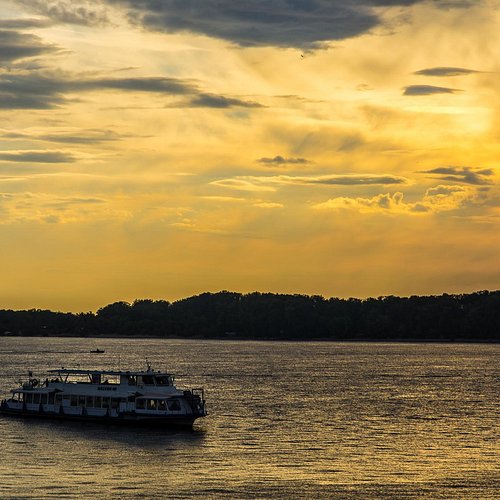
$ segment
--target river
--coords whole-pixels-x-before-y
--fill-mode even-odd
[[[60,367],[90,369],[144,369],[147,359],[155,369],[164,369],[175,374],[178,387],[205,387],[209,416],[196,422],[193,431],[141,429],[95,424],[1,417],[0,498],[229,498],[233,499],[314,498],[496,498],[500,489],[499,466],[499,443],[500,345],[484,344],[436,344],[218,341],[192,340],[53,338],[23,338],[5,337],[0,339],[0,392],[3,398],[29,370],[44,378],[46,370]],[[104,354],[90,354],[94,348],[106,349]]]

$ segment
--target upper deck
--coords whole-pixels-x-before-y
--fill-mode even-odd
[[[57,374],[58,381],[65,383],[74,383],[109,384],[144,387],[142,386],[166,388],[174,386],[174,376],[166,372],[147,370],[131,371],[113,370],[93,370],[71,369],[60,368],[62,369],[49,370],[48,373],[53,374]]]

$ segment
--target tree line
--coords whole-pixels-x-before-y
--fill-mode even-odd
[[[0,310],[0,335],[47,336],[88,336],[209,338],[306,340],[322,339],[329,340],[389,340],[442,341],[479,341],[498,342],[500,337],[500,291],[484,291],[468,294],[446,294],[438,296],[418,296],[404,297],[388,296],[364,299],[344,299],[294,294],[254,293],[245,294],[224,291],[216,293],[205,293],[173,302],[146,299],[136,300],[131,303],[120,301],[102,307],[97,312],[67,313],[39,309],[21,310]]]

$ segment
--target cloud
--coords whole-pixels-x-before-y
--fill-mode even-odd
[[[451,88],[434,86],[428,85],[412,85],[404,87],[403,95],[410,96],[420,96],[438,94],[453,94],[462,91],[459,89],[455,89]]]
[[[44,44],[37,35],[21,33],[16,31],[4,30],[0,29],[0,65],[3,63],[9,63],[16,60],[38,56],[59,50],[53,45]]]
[[[298,181],[310,184],[339,185],[347,186],[360,185],[379,185],[402,184],[408,183],[407,182],[406,178],[389,175],[336,175],[332,176],[324,176],[316,178],[304,179],[297,178]]]
[[[22,5],[31,12],[48,17],[53,20],[61,23],[91,26],[98,26],[108,24],[109,20],[106,8],[100,0],[17,0],[17,3]]]
[[[76,205],[92,205],[106,203],[106,199],[98,198],[68,197],[64,198],[62,197],[54,200],[50,202],[46,202],[45,205],[46,207],[56,209],[61,209],[63,210],[69,207]]]
[[[12,19],[0,19],[0,30],[6,29],[10,30],[17,29],[42,28],[50,26],[53,24],[49,19],[37,18],[14,18]]]
[[[121,216],[108,207],[108,200],[102,198],[92,197],[62,196],[45,193],[20,192],[18,193],[0,193],[0,209],[2,213],[0,220],[0,225],[23,222],[64,223],[91,219],[97,216]]]
[[[243,47],[262,46],[291,47],[312,50],[327,46],[330,41],[341,40],[358,36],[368,32],[384,22],[377,8],[394,6],[409,7],[425,0],[349,0],[344,2],[328,0],[249,0],[242,2],[231,0],[106,0],[109,5],[125,7],[132,22],[154,31],[199,33],[213,38],[222,39]],[[467,2],[454,1],[454,6],[447,2],[447,7],[459,7]],[[442,0],[433,0],[433,4],[439,8],[444,4]]]
[[[315,209],[325,210],[336,209],[353,209],[363,212],[377,210],[388,211],[392,210],[393,211],[401,207],[404,207],[403,200],[403,195],[401,192],[397,192],[392,195],[388,193],[384,194],[380,194],[371,198],[363,198],[359,197],[355,198],[345,197],[339,197],[331,199],[325,202],[314,205]]]
[[[189,96],[189,101],[183,106],[190,107],[210,107],[227,108],[239,106],[244,107],[261,107],[258,103],[244,101],[224,96],[203,93],[191,80],[163,77],[107,78],[82,78],[77,75],[55,75],[39,72],[28,73],[0,74],[0,109],[50,109],[66,103],[66,94],[73,92],[116,90],[127,92],[138,92],[162,94],[168,96]]]
[[[455,67],[435,67],[431,68],[423,69],[413,73],[417,75],[428,76],[447,77],[456,76],[467,75],[475,73],[479,73],[479,71],[465,68]]]
[[[282,208],[285,206],[284,205],[280,203],[270,202],[258,202],[253,204],[254,207],[263,208],[274,209],[278,208]]]
[[[51,142],[67,144],[79,144],[83,145],[90,144],[99,144],[119,140],[121,136],[110,130],[84,130],[71,133],[37,134],[27,134],[18,132],[2,131],[0,128],[0,137],[4,139],[21,140],[25,140]]]
[[[338,40],[360,35],[379,24],[379,19],[371,9],[357,1],[343,2],[332,2],[328,0],[251,0],[244,2],[236,2],[232,0],[192,0],[188,1],[166,0],[160,2],[153,0],[109,0],[109,3],[121,5],[128,7],[130,17],[148,29],[171,32],[183,32],[188,31],[226,40],[241,46],[269,46],[315,48],[330,40]]]
[[[242,100],[234,98],[229,98],[224,96],[202,93],[195,96],[188,102],[188,107],[203,107],[208,108],[223,109],[235,107],[257,108],[264,107],[264,106],[256,102]]]
[[[209,184],[227,188],[251,191],[275,191],[277,186],[298,185],[321,185],[328,186],[332,185],[347,186],[381,185],[402,184],[408,183],[406,178],[388,175],[334,175],[312,176],[294,176],[280,175],[278,176],[241,176],[233,178],[213,181]]]
[[[436,174],[438,179],[446,181],[452,181],[475,185],[483,185],[492,184],[491,180],[486,177],[492,177],[495,173],[493,169],[481,169],[469,167],[460,167],[450,166],[448,167],[440,167],[429,170],[419,172],[419,173],[432,174]]]
[[[215,186],[232,189],[244,191],[255,192],[267,191],[268,192],[276,191],[276,189],[270,186],[267,186],[258,182],[253,182],[251,178],[233,178],[231,179],[222,179],[210,182],[210,184]]]
[[[10,151],[6,152],[0,152],[0,161],[17,162],[40,163],[67,163],[74,162],[75,160],[74,156],[68,153],[57,151]]]
[[[393,194],[387,193],[377,195],[371,198],[355,197],[339,197],[331,199],[313,206],[314,209],[321,210],[351,210],[363,213],[395,213],[411,215],[420,215],[458,210],[469,204],[474,202],[478,197],[477,193],[469,187],[440,185],[433,188],[428,189],[420,201],[413,203],[405,203],[403,193],[397,192]]]
[[[89,90],[108,89],[129,91],[161,93],[180,95],[190,94],[197,91],[196,87],[190,82],[185,80],[165,77],[136,77],[134,78],[106,78],[82,80],[68,80],[66,83],[70,90]]]
[[[257,162],[268,165],[278,165],[297,164],[302,165],[311,163],[310,161],[304,158],[288,158],[278,155],[272,158],[264,157],[257,160]]]
[[[439,185],[433,188],[429,188],[423,197],[422,204],[432,211],[447,211],[459,208],[468,202],[472,202],[477,197],[477,193],[470,188],[462,186]]]

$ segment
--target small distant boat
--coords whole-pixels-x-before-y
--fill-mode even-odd
[[[102,350],[97,348],[98,349],[92,350],[91,349],[90,353],[104,353],[105,351],[106,350]]]
[[[203,388],[179,389],[174,385],[174,376],[166,372],[152,370],[149,364],[146,370],[130,371],[63,369],[49,371],[49,377],[45,381],[34,378],[30,371],[28,381],[22,382],[20,387],[11,390],[12,396],[0,402],[0,414],[24,417],[40,417],[53,420],[59,419],[116,423],[165,427],[174,426],[191,426],[196,419],[207,415]]]

